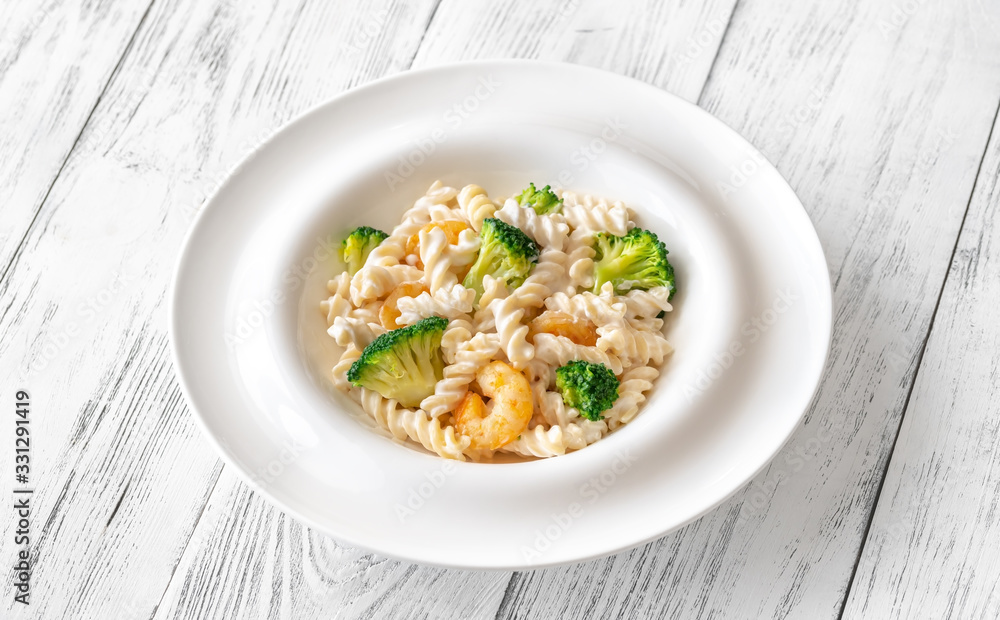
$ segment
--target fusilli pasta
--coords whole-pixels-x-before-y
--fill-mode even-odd
[[[490,199],[484,189],[477,185],[471,184],[462,188],[458,195],[458,203],[467,220],[472,224],[473,228],[477,231],[481,230],[484,220],[489,217],[493,216],[497,209],[497,205]]]
[[[635,279],[617,279],[594,290],[595,275],[603,283],[607,271],[596,271],[595,235],[602,232],[621,238],[636,226],[626,205],[565,191],[558,195],[532,187],[499,207],[481,186],[470,184],[459,190],[436,181],[406,213],[390,234],[378,233],[381,242],[353,259],[354,274],[345,271],[328,281],[328,297],[320,303],[330,335],[345,350],[331,372],[335,387],[351,396],[377,425],[398,441],[415,443],[441,457],[485,459],[500,451],[528,458],[545,458],[584,448],[634,418],[659,373],[658,367],[673,350],[662,332],[664,313],[671,311],[672,278],[647,285]],[[599,410],[586,400],[571,400],[566,391],[567,372],[579,365],[611,382]],[[372,357],[392,347],[398,334],[429,334],[406,353],[375,364]],[[436,369],[429,382],[414,393],[393,390],[431,372],[424,368]],[[391,373],[384,382],[369,383],[360,370]],[[481,247],[483,240],[505,244],[500,254],[495,246]],[[532,205],[533,196],[542,196],[544,203]]]

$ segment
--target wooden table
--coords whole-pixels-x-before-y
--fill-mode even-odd
[[[28,390],[31,406],[31,605],[17,604],[7,577],[2,618],[810,618],[996,618],[1000,613],[1000,370],[1000,228],[995,224],[1000,166],[1000,3],[965,0],[626,0],[479,0],[347,1],[293,0],[48,0],[4,4],[0,42],[0,361],[7,421],[2,492],[12,499],[16,391]],[[600,67],[642,80],[696,102],[747,137],[779,168],[802,199],[825,247],[835,289],[834,334],[830,360],[815,402],[786,448],[749,486],[699,521],[646,546],[599,561],[536,572],[467,573],[393,562],[339,544],[274,510],[219,461],[191,418],[171,365],[166,320],[167,293],[176,254],[194,213],[231,168],[280,125],[337,93],[379,77],[458,59],[537,57]],[[2,562],[16,564],[15,517],[2,518]]]

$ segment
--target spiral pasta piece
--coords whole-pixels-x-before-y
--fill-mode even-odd
[[[627,305],[621,298],[603,294],[599,296],[588,292],[584,292],[573,296],[557,293],[546,299],[546,307],[579,316],[585,316],[597,326],[598,340],[596,345],[598,349],[612,353],[620,359],[627,362],[626,366],[637,365],[647,365],[651,360],[658,364],[662,363],[664,357],[673,351],[672,347],[660,333],[638,330],[626,319]]]
[[[456,355],[459,349],[466,345],[473,337],[476,331],[472,323],[466,318],[458,318],[450,320],[448,327],[442,335],[441,346],[444,357],[447,364],[454,364],[456,360]]]
[[[548,297],[545,301],[546,308],[563,312],[577,316],[585,317],[599,327],[610,325],[623,325],[627,309],[626,305],[611,298],[602,297],[588,292],[583,292],[572,296],[564,293],[556,293]]]
[[[456,350],[454,363],[445,367],[443,377],[435,386],[435,393],[421,401],[421,408],[427,411],[431,416],[436,417],[453,410],[464,396],[478,371],[493,359],[499,348],[499,339],[496,334],[478,334],[471,340]]]
[[[483,222],[486,218],[492,217],[497,210],[497,206],[488,196],[485,190],[477,185],[471,184],[462,188],[458,194],[458,203],[460,208],[465,215],[465,218],[477,232],[481,230]]]
[[[636,330],[626,323],[623,327],[608,327],[598,328],[599,337],[596,347],[602,350],[608,351],[621,359],[629,361],[629,366],[636,365],[645,366],[651,362],[661,364],[664,358],[672,352],[673,348],[663,335],[657,332],[651,332]]]
[[[327,284],[327,288],[330,295],[338,295],[345,298],[349,297],[350,291],[351,275],[346,271],[339,274],[334,278],[329,280]]]
[[[400,312],[398,323],[406,325],[413,324],[424,318],[432,316],[439,316],[451,319],[462,319],[471,313],[475,299],[475,290],[466,288],[454,282],[449,288],[440,288],[433,294],[425,292],[421,293],[415,297],[402,297],[396,302]]]
[[[568,266],[567,273],[570,285],[567,292],[575,292],[577,288],[588,289],[594,285],[594,258],[596,253],[593,247],[593,235],[584,231],[574,231],[567,242],[566,249],[566,262]]]
[[[619,236],[625,235],[630,227],[631,219],[627,208],[621,201],[610,205],[602,199],[596,199],[590,196],[585,196],[581,201],[574,192],[563,192],[562,197],[564,201],[562,211],[566,221],[573,229],[592,233],[607,232]]]
[[[559,250],[563,250],[569,235],[569,227],[563,215],[557,213],[540,215],[531,207],[523,207],[514,199],[507,199],[501,208],[495,212],[495,217],[522,230],[530,237],[543,247]]]
[[[661,312],[669,312],[673,309],[669,301],[670,291],[667,287],[656,287],[647,291],[633,290],[623,296],[627,309],[627,316],[631,318],[644,317],[656,317]],[[611,283],[606,283],[607,288]]]
[[[375,324],[379,324],[379,314],[383,303],[380,299],[365,304],[359,308],[355,308],[350,314],[351,317],[364,321],[366,323]],[[381,332],[377,330],[377,335],[384,331],[384,328]]]
[[[402,222],[406,224],[416,224],[423,225],[433,221],[443,221],[451,219],[464,219],[464,214],[459,210],[455,208],[457,206],[456,199],[458,191],[452,187],[444,186],[442,182],[438,180],[433,183],[422,198],[417,200],[413,206],[403,214]]]
[[[362,354],[362,349],[353,344],[349,344],[337,363],[332,369],[333,381],[336,388],[347,393],[351,386],[346,377],[347,373],[351,366]]]
[[[508,296],[508,290],[504,281],[488,275],[483,278],[484,292],[479,301],[479,308],[474,315],[474,324],[476,331],[487,331],[494,330],[496,325],[495,320],[495,316],[498,304]]]
[[[641,318],[627,318],[628,324],[634,329],[640,331],[659,332],[662,328],[664,324],[663,319],[653,317]]]
[[[325,315],[328,326],[333,324],[335,318],[349,316],[354,307],[348,299],[336,294],[321,302],[321,310]]]
[[[569,424],[573,417],[578,417],[578,414],[571,415],[570,409],[566,407],[561,394],[557,392],[550,391],[546,391],[538,396],[537,401],[540,412],[547,423],[551,426],[558,426],[563,427]]]
[[[367,266],[357,273],[352,284],[351,297],[352,303],[356,306],[360,306],[369,301],[384,296],[403,283],[419,279],[424,275],[422,271],[409,265],[401,264],[386,266]],[[362,275],[360,280],[357,275]]]
[[[607,430],[607,424],[603,421],[594,422],[584,419],[580,419],[575,422],[570,422],[564,426],[554,425],[547,429],[538,426],[523,433],[518,439],[503,447],[501,451],[512,452],[521,456],[546,458],[565,454],[569,450],[576,450],[581,449],[602,438]]]
[[[392,233],[370,252],[364,264],[351,279],[350,290],[351,301],[356,306],[360,306],[365,302],[380,297],[390,290],[394,285],[419,278],[421,272],[413,266],[404,263],[406,256],[406,244],[410,237],[421,229],[424,222],[404,222],[393,229]],[[390,281],[390,288],[384,290],[379,286]]]
[[[435,293],[444,287],[450,287],[457,284],[457,276],[450,271],[451,262],[448,250],[449,244],[446,234],[440,228],[433,228],[429,230],[422,229],[419,233],[420,245],[420,258],[424,265],[423,278],[431,293]]]
[[[336,316],[345,317],[349,315],[354,308],[350,301],[350,288],[351,278],[349,273],[345,271],[340,274],[336,277],[328,281],[327,288],[330,294],[329,298],[320,302],[320,306],[321,310],[326,317],[328,327],[332,325]]]
[[[478,255],[481,243],[480,236],[470,229],[460,232],[457,243],[449,245],[447,250],[451,268],[461,267],[465,267],[474,263]]]
[[[376,392],[360,387],[360,399],[362,407],[380,426],[387,430],[399,441],[410,439],[418,443],[428,450],[445,458],[464,460],[464,452],[469,446],[469,439],[458,435],[453,427],[443,427],[437,418],[429,417],[426,412],[402,407],[393,399],[386,399]]]
[[[591,346],[578,345],[568,338],[545,333],[539,333],[534,336],[535,358],[556,367],[564,366],[571,361],[578,360],[604,364],[617,375],[621,374],[623,367],[622,361],[615,355]]]
[[[645,393],[653,387],[653,382],[659,374],[659,370],[651,366],[642,366],[629,369],[623,374],[619,388],[619,397],[605,416],[610,428],[614,429],[634,418],[642,402],[646,400]]]
[[[328,295],[319,304],[331,336],[344,351],[332,369],[333,385],[356,401],[376,425],[397,441],[415,443],[444,458],[490,458],[496,450],[531,458],[548,458],[584,448],[634,418],[658,375],[658,367],[672,350],[663,333],[663,312],[672,310],[667,286],[617,295],[610,282],[594,293],[594,236],[601,232],[624,236],[634,223],[626,205],[563,191],[562,213],[540,214],[510,198],[501,205],[476,184],[457,190],[437,181],[419,198],[355,274],[342,273],[327,281]],[[351,385],[346,376],[368,345],[389,329],[400,329],[433,316],[449,319],[439,336],[443,371],[418,408],[406,407],[365,387]],[[485,275],[481,295],[459,283],[479,254],[483,220],[496,217],[530,236],[541,249],[536,263],[520,286],[510,288],[500,279]],[[619,378],[618,397],[600,420],[589,420],[567,404],[556,387],[556,370],[574,360],[604,364]],[[501,366],[521,376],[515,400],[482,373]],[[501,441],[484,442],[483,437],[497,439],[483,424],[495,414],[494,420],[517,420]],[[407,366],[402,379],[421,372]],[[398,363],[391,358],[372,361]]]
[[[339,346],[353,345],[364,348],[379,335],[387,331],[378,323],[370,323],[358,318],[337,316],[328,332],[335,340]]]
[[[522,322],[527,309],[541,307],[551,292],[549,285],[560,277],[564,273],[562,252],[554,250],[544,250],[539,258],[538,262],[524,283],[498,304],[494,315],[497,331],[500,336],[501,347],[513,366],[522,370],[534,355],[534,345],[528,341],[529,327]]]

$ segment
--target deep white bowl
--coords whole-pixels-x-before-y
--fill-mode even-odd
[[[827,355],[831,328],[831,292],[823,250],[799,201],[780,175],[740,136],[697,107],[639,81],[580,66],[522,61],[488,61],[445,66],[386,78],[335,98],[289,124],[239,166],[202,211],[189,234],[175,275],[171,321],[176,368],[195,416],[227,462],[282,510],[346,543],[405,560],[450,567],[511,569],[548,566],[607,555],[654,539],[706,513],[743,485],[773,457],[795,428],[816,390]],[[341,237],[360,223],[388,230],[436,178],[456,187],[477,182],[494,195],[511,195],[531,181],[624,200],[667,245],[679,286],[666,333],[676,349],[635,421],[586,449],[554,459],[506,464],[453,463],[379,435],[352,401],[332,389],[328,373],[337,353],[318,308],[328,278],[342,268],[334,257]]]

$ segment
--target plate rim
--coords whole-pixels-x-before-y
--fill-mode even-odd
[[[701,107],[675,94],[639,79],[604,69],[565,62],[529,59],[487,59],[450,62],[417,69],[407,69],[355,86],[317,103],[283,123],[226,172],[222,180],[205,200],[188,227],[174,262],[170,284],[167,322],[171,345],[171,357],[178,382],[192,416],[211,446],[226,465],[232,467],[240,479],[275,508],[303,524],[350,546],[387,558],[427,566],[485,572],[540,569],[592,561],[637,548],[677,531],[713,511],[752,481],[771,464],[801,425],[804,417],[814,403],[829,362],[833,336],[833,289],[826,255],[814,224],[798,195],[774,164],[745,137],[726,123]],[[327,108],[393,81],[419,78],[423,75],[473,68],[515,68],[520,67],[536,67],[551,71],[576,71],[629,82],[631,86],[646,91],[653,96],[666,97],[692,113],[718,125],[729,137],[759,155],[761,166],[794,197],[797,209],[808,224],[809,238],[801,240],[804,246],[812,246],[826,267],[822,272],[822,280],[816,282],[825,317],[821,324],[824,331],[822,360],[801,410],[771,454],[737,484],[692,516],[662,529],[656,534],[627,543],[565,559],[488,565],[425,559],[364,542],[342,532],[337,532],[284,503],[235,461],[235,457],[210,430],[204,413],[196,406],[181,357],[178,340],[181,273],[192,252],[193,241],[220,195],[259,153],[292,127],[304,123]]]

